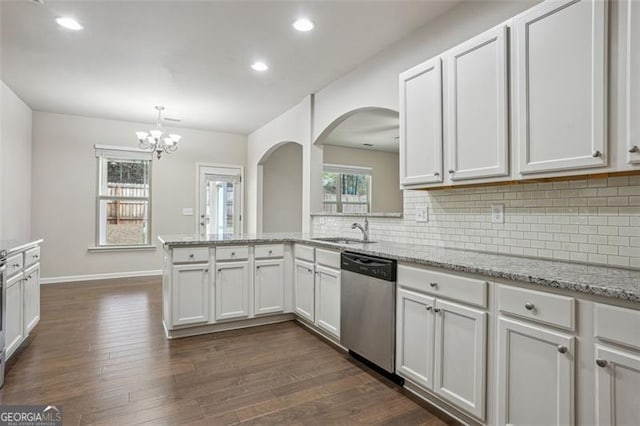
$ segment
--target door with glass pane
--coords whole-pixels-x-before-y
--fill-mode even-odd
[[[201,167],[199,178],[199,231],[201,235],[211,235],[237,234],[241,233],[241,213],[242,209],[241,169],[237,168],[209,167]]]

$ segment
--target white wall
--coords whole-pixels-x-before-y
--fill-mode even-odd
[[[301,232],[302,228],[302,169],[303,149],[301,145],[294,143],[287,143],[274,151],[263,164],[263,232]]]
[[[31,238],[31,198],[32,110],[0,80],[0,96],[1,100],[0,119],[0,239],[6,239],[22,241]]]
[[[40,112],[33,112],[33,182],[32,225],[33,235],[45,238],[42,257],[42,276],[46,278],[90,274],[159,270],[162,264],[161,250],[126,252],[88,252],[88,247],[95,245],[96,197],[96,162],[94,144],[116,145],[136,147],[135,131],[148,129],[152,124],[116,121]],[[196,161],[232,165],[245,165],[246,153],[246,136],[193,130],[180,128],[173,130],[183,136],[178,152],[153,161],[152,190],[152,243],[159,245],[156,238],[158,234],[195,233],[195,216],[182,216],[182,207],[196,208]]]
[[[360,149],[328,145],[323,145],[323,152],[324,163],[332,164],[369,167],[372,169],[372,190],[371,199],[372,201],[371,212],[403,212],[402,191],[400,190],[399,175],[399,157],[398,153],[386,152],[364,149]]]

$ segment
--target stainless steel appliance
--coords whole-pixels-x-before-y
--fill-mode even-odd
[[[5,326],[6,308],[5,304],[6,298],[6,251],[0,249],[0,387],[4,386],[5,366]]]
[[[395,329],[396,261],[389,259],[349,252],[342,252],[341,260],[341,344],[347,348],[350,352],[372,363],[388,373],[394,374],[395,368]]]

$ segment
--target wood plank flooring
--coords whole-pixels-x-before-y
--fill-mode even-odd
[[[173,340],[166,340],[161,323],[161,284],[158,278],[131,279],[41,286],[41,320],[26,344],[9,363],[4,388],[0,390],[0,404],[62,404],[65,425],[104,424],[114,425],[153,424],[225,425],[230,424],[302,424],[315,425],[338,424],[414,424],[437,425],[452,424],[452,420],[429,413],[422,402],[294,322]]]

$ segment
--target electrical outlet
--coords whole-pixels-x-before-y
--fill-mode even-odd
[[[491,222],[493,223],[500,224],[504,223],[504,204],[493,204],[491,207]]]
[[[182,211],[183,216],[193,216],[194,213],[193,208],[183,208]]]
[[[429,222],[429,214],[428,207],[423,206],[421,207],[417,207],[416,210],[416,222],[419,223],[425,223]]]

